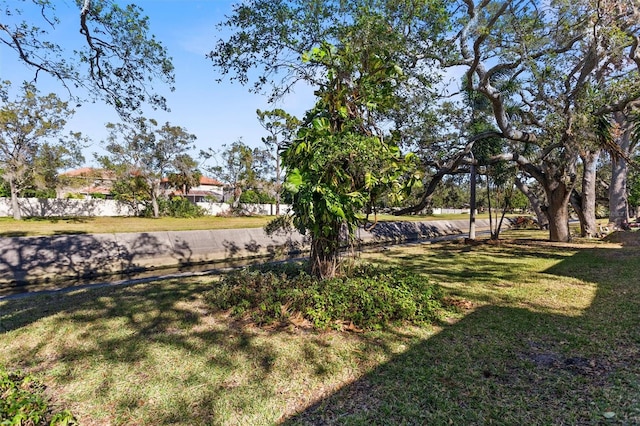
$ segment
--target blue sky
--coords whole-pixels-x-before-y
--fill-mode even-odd
[[[266,97],[249,93],[248,88],[235,83],[231,84],[227,81],[220,83],[215,82],[218,76],[211,63],[205,56],[214,47],[216,42],[222,35],[216,27],[232,10],[232,5],[238,1],[226,0],[134,0],[119,2],[123,4],[134,3],[141,7],[149,18],[150,32],[164,44],[173,60],[176,75],[175,92],[171,92],[158,85],[157,90],[167,96],[171,113],[150,110],[145,113],[145,117],[157,119],[161,123],[168,121],[173,125],[181,126],[197,136],[197,150],[209,148],[220,149],[223,144],[229,144],[240,138],[250,146],[263,146],[261,139],[266,133],[256,119],[256,109],[269,109],[279,107],[299,117],[312,106],[313,100],[311,89],[302,87],[277,105],[268,105]],[[105,123],[119,121],[118,115],[108,107],[100,104],[85,104],[76,110],[75,116],[68,124],[67,130],[80,131],[92,139],[93,145],[84,151],[87,163],[91,165],[93,158],[92,152],[100,152],[100,141],[106,138]],[[61,45],[67,40],[71,44],[80,40],[78,10],[73,0],[53,0],[61,21],[58,28]],[[0,78],[12,80],[14,87],[18,87],[24,77],[34,75],[16,60],[14,52],[0,49]],[[41,93],[57,92],[63,98],[67,94],[58,83],[41,78],[38,85]]]

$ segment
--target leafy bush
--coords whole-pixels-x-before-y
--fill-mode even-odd
[[[271,195],[264,191],[252,189],[247,190],[243,191],[240,197],[240,203],[255,204],[268,204],[275,203],[275,197]]]
[[[160,215],[165,216],[183,218],[192,218],[204,216],[205,210],[183,197],[175,197],[171,198],[159,198],[158,201]],[[142,217],[153,217],[153,208],[149,202],[141,213]]]
[[[172,217],[191,218],[200,217],[204,216],[205,212],[202,208],[191,202],[187,199],[182,197],[174,197],[169,200],[164,206],[163,212],[167,215]]]
[[[8,372],[4,367],[0,366],[0,425],[5,426],[41,425],[60,426],[78,425],[72,413],[67,410],[55,413],[50,408],[44,396],[44,385],[38,382],[30,375],[19,372]]]
[[[442,293],[439,287],[430,283],[426,277],[397,268],[385,268],[368,265],[358,265],[344,277],[320,280],[298,269],[281,267],[273,270],[257,269],[245,269],[232,272],[225,276],[216,288],[207,292],[204,299],[214,309],[229,310],[233,316],[246,316],[259,324],[265,324],[282,321],[301,315],[318,329],[341,328],[346,325],[367,329],[377,329],[393,323],[402,322],[421,324],[433,322],[442,310]]]

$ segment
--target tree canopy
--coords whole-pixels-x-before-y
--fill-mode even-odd
[[[134,4],[123,6],[115,0],[75,0],[69,3],[77,9],[78,42],[70,46],[60,42],[55,32],[63,25],[57,10],[70,4],[47,0],[0,0],[0,42],[15,52],[17,59],[34,71],[32,82],[37,82],[40,75],[46,73],[59,81],[74,97],[83,96],[77,89],[82,88],[93,97],[98,98],[115,108],[122,117],[126,118],[137,112],[144,103],[155,107],[166,108],[166,101],[152,86],[155,80],[166,82],[171,86],[174,81],[173,66],[164,46],[149,33],[149,21],[140,8]]]
[[[135,183],[131,188],[136,188],[147,194],[150,201],[154,218],[159,216],[159,210],[158,199],[161,195],[161,181],[172,173],[180,171],[185,159],[183,155],[185,151],[193,148],[193,143],[196,139],[195,135],[188,133],[183,127],[173,126],[167,122],[159,127],[156,120],[140,117],[130,122],[116,123],[108,123],[109,136],[105,144],[106,155],[97,156],[98,161],[107,169],[115,171],[123,182]]]
[[[536,1],[466,1],[444,2],[423,0],[414,2],[365,0],[352,2],[310,0],[278,1],[253,0],[236,6],[233,14],[221,25],[232,31],[227,39],[220,40],[209,56],[222,75],[243,83],[253,83],[252,90],[273,89],[270,94],[277,96],[287,92],[300,80],[320,89],[327,87],[322,61],[299,61],[302,56],[326,44],[381,54],[400,67],[407,77],[396,87],[392,98],[393,106],[382,113],[376,109],[366,122],[396,132],[399,143],[413,150],[421,157],[425,178],[421,200],[414,211],[424,208],[435,188],[445,175],[457,172],[471,161],[490,163],[512,161],[528,179],[535,179],[543,189],[549,219],[550,239],[563,241],[568,239],[568,205],[577,188],[581,171],[589,170],[606,141],[599,132],[601,122],[612,122],[612,114],[636,108],[640,98],[639,8],[631,2],[581,0],[575,1],[560,0],[541,4]],[[473,144],[495,136],[505,142],[489,158],[471,159]],[[492,130],[478,134],[472,126],[479,103],[484,103],[485,117]],[[456,92],[446,85],[447,76],[463,71],[465,77],[463,86]],[[576,207],[585,219],[592,216],[590,189]],[[329,92],[318,90],[321,96],[338,98],[341,87]],[[583,175],[581,189],[590,188],[591,175]],[[465,106],[460,95],[466,92],[475,100]],[[340,106],[348,115],[352,113],[348,104]],[[363,65],[371,56],[364,55],[358,59]]]
[[[10,84],[4,81],[0,86],[0,150],[0,174],[10,187],[11,202],[14,219],[22,219],[21,211],[18,201],[18,196],[23,189],[36,185],[44,187],[55,183],[59,169],[76,164],[81,159],[80,148],[84,140],[80,133],[71,133],[67,136],[61,135],[67,119],[75,112],[69,108],[68,103],[61,100],[53,93],[41,97],[33,85],[25,84],[21,87],[20,93],[15,100],[10,100],[7,91]]]

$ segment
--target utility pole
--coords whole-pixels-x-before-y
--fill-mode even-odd
[[[475,240],[476,236],[475,222],[476,216],[476,179],[475,160],[472,152],[470,152],[472,161],[470,167],[470,216],[469,231],[469,235],[468,239],[472,241]]]

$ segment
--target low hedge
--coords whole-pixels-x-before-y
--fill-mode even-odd
[[[268,324],[285,321],[301,315],[318,329],[341,328],[346,325],[363,329],[375,329],[399,322],[419,324],[431,323],[439,318],[443,310],[441,287],[429,282],[425,276],[397,268],[380,267],[369,265],[360,265],[341,277],[323,280],[311,276],[299,268],[284,267],[272,269],[244,269],[228,273],[214,288],[205,294],[205,300],[213,309],[228,310],[233,316],[246,317],[259,324]]]

